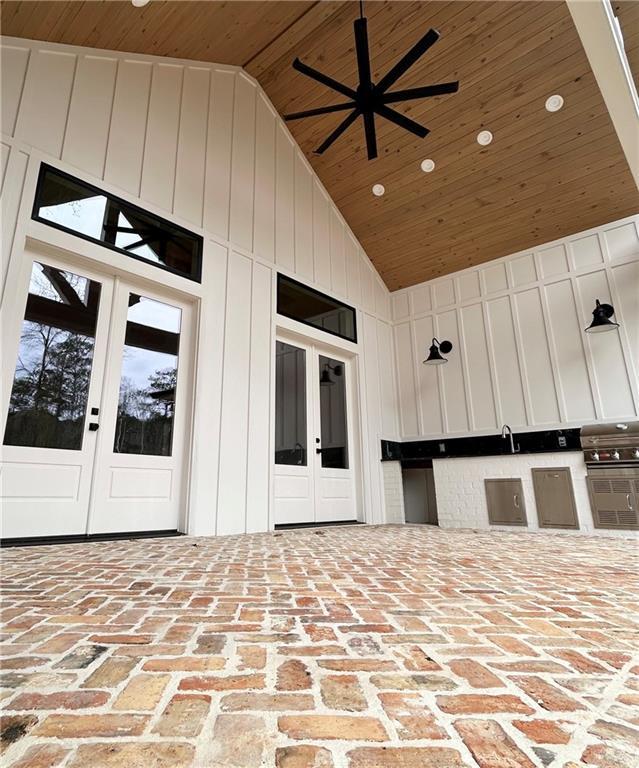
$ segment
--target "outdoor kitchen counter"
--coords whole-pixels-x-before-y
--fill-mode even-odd
[[[405,468],[416,467],[433,459],[494,456],[512,456],[509,437],[504,438],[499,433],[485,436],[450,438],[443,438],[432,440],[416,440],[400,442],[381,440],[381,449],[382,461],[400,461]],[[580,428],[572,429],[522,432],[513,432],[513,439],[516,451],[515,455],[525,454],[568,452],[581,450],[580,441]]]

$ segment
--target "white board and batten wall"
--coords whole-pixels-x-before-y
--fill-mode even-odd
[[[425,283],[392,293],[393,316],[402,439],[416,439],[496,433],[505,422],[516,430],[552,429],[620,419],[636,419],[639,415],[639,216],[635,216]],[[596,299],[614,305],[620,328],[615,333],[585,334]],[[454,345],[445,366],[423,366],[432,337],[451,340]]]
[[[382,522],[385,518],[379,439],[398,437],[397,411],[389,292],[258,84],[239,68],[165,58],[127,54],[2,37],[1,58],[2,94],[2,256],[3,312],[22,315],[24,296],[15,297],[11,279],[24,252],[25,238],[47,238],[70,249],[76,239],[30,221],[38,167],[42,160],[204,236],[202,286],[171,276],[167,281],[199,302],[194,412],[187,531],[194,534],[227,534],[268,530],[271,526],[271,478],[273,458],[273,404],[275,331],[275,275],[279,270],[358,308],[357,376],[362,467],[360,507],[367,522]],[[119,267],[150,280],[165,282],[166,272],[103,250],[106,268],[116,258]],[[3,381],[3,410],[7,406],[10,378]]]
[[[587,423],[632,420],[639,417],[639,216],[634,216],[464,271],[393,293],[392,300],[402,439],[409,440],[495,434],[507,422],[514,432],[579,427]],[[570,467],[579,523],[579,533],[634,536],[634,532],[594,529],[588,497],[585,464],[581,452],[556,453],[433,460],[439,524],[444,527],[489,528],[484,479],[521,477],[530,531],[539,529],[531,472],[532,467]],[[614,305],[619,332],[585,334],[596,299]],[[424,366],[432,336],[454,342],[446,366]]]

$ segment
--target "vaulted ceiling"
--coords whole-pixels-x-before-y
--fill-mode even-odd
[[[397,89],[456,79],[461,83],[458,94],[396,105],[398,109],[428,127],[432,133],[422,140],[377,117],[379,158],[368,162],[361,123],[354,124],[322,157],[312,152],[345,116],[341,113],[288,123],[294,136],[389,287],[397,289],[583,230],[639,211],[639,195],[564,0],[525,2],[444,1],[438,2],[369,2],[365,3],[375,81],[431,26],[441,31],[441,40],[396,83]],[[281,114],[336,103],[343,98],[291,69],[294,56],[353,87],[357,80],[352,24],[358,13],[357,2],[151,2],[140,10],[125,2],[4,2],[0,6],[2,34],[94,47],[240,65],[257,78]],[[619,0],[614,4],[621,22],[631,67],[639,73],[639,3]],[[566,102],[562,110],[551,114],[543,108],[547,96],[559,92]],[[495,134],[491,146],[479,147],[475,135],[484,128]],[[424,158],[434,159],[435,171],[425,174],[419,167]],[[387,194],[377,199],[370,191],[374,183],[384,184]]]

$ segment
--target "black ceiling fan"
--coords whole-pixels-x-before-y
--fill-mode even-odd
[[[363,118],[368,160],[378,157],[374,114],[388,120],[422,138],[428,134],[429,130],[410,118],[388,106],[389,104],[457,92],[459,85],[457,81],[424,86],[388,93],[389,88],[438,41],[440,34],[432,28],[376,83],[372,83],[368,43],[367,20],[363,15],[363,2],[360,1],[360,17],[354,21],[354,31],[359,77],[359,84],[355,90],[305,64],[297,57],[293,63],[294,69],[349,98],[347,102],[285,115],[285,120],[293,120],[335,112],[351,110],[349,114],[316,150],[316,154],[323,154],[359,116]]]

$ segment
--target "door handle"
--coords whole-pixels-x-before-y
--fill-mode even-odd
[[[513,498],[515,508],[519,509],[519,495],[514,493]]]
[[[316,448],[315,450],[316,454],[322,454],[322,453],[324,449],[320,448]]]
[[[629,510],[634,512],[632,504],[630,497],[630,494],[626,494],[627,504],[628,511]]]
[[[88,427],[89,431],[91,431],[93,432],[98,430],[99,428],[99,424],[95,422],[90,422]]]

